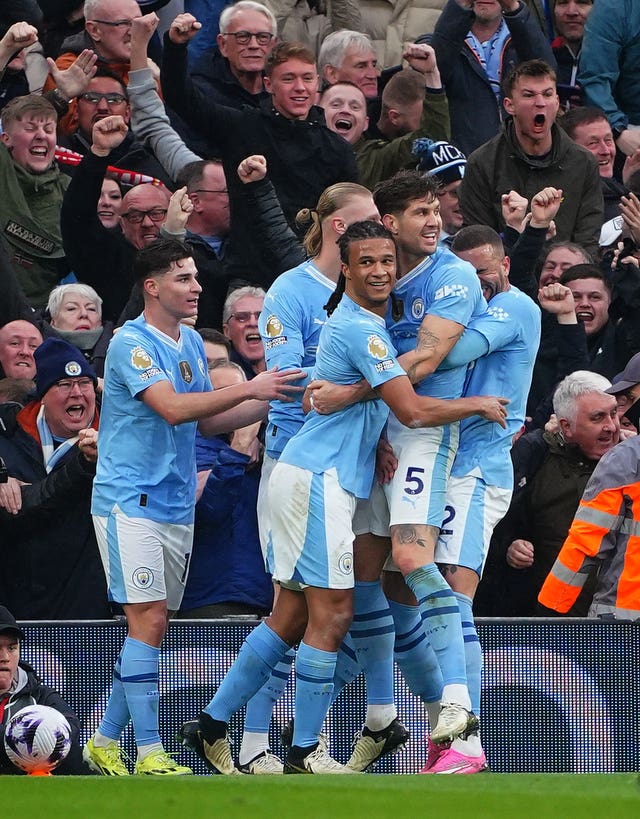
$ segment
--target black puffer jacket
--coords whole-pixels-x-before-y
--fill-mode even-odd
[[[28,663],[20,661],[19,665],[17,690],[10,694],[0,695],[0,711],[2,715],[0,719],[0,774],[18,775],[24,772],[14,766],[6,754],[4,743],[4,735],[7,722],[21,709],[34,704],[46,705],[59,711],[65,716],[71,728],[72,746],[65,760],[55,769],[55,773],[60,775],[77,774],[87,775],[91,773],[82,760],[81,748],[79,742],[80,722],[76,714],[58,692],[42,683],[32,667]]]

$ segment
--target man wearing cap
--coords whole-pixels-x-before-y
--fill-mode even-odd
[[[640,397],[640,353],[636,353],[628,362],[624,370],[613,379],[612,386],[605,391],[609,394],[614,395],[617,402],[621,425],[627,426],[629,422],[638,429],[638,422],[637,413],[631,412],[631,408],[635,405]]]
[[[106,587],[90,514],[90,498],[97,454],[97,414],[95,400],[96,374],[80,351],[62,339],[48,338],[34,353],[36,365],[36,396],[23,408],[13,403],[0,406],[0,456],[6,464],[8,480],[0,486],[0,561],[0,597],[22,619],[103,619],[111,616],[106,594]]]
[[[415,140],[413,149],[414,153],[419,159],[418,170],[437,179],[440,184],[438,195],[442,225],[439,243],[450,245],[452,238],[462,226],[463,219],[459,204],[458,192],[466,166],[466,156],[456,146],[445,141],[434,142],[427,139]]]
[[[7,756],[4,746],[4,736],[6,724],[19,710],[34,704],[46,705],[59,711],[65,716],[71,728],[72,744],[68,755],[55,770],[56,774],[88,774],[92,772],[83,764],[79,742],[80,721],[58,692],[48,686],[42,684],[33,668],[27,663],[20,660],[20,645],[25,636],[24,632],[18,625],[14,617],[6,607],[0,605],[0,774],[16,775],[24,773],[14,766]]]

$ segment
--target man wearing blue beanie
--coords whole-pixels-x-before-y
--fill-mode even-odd
[[[14,403],[0,405],[0,455],[6,467],[0,487],[0,549],[3,569],[0,575],[0,597],[21,620],[54,619],[102,619],[111,615],[105,583],[90,514],[90,500],[97,450],[96,374],[79,350],[62,339],[48,338],[34,353],[37,371],[35,397],[23,407]]]

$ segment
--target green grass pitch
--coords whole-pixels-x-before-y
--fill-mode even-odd
[[[471,776],[405,776],[393,775],[262,777],[224,777],[220,776],[165,778],[139,777],[121,778],[83,777],[0,777],[0,792],[3,816],[34,817],[38,819],[195,819],[201,817],[240,819],[362,819],[405,819],[485,819],[620,819],[638,819],[640,815],[640,785],[636,774],[573,775],[569,774],[487,774]]]

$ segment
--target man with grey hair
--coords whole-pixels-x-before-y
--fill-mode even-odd
[[[85,49],[91,49],[98,56],[98,66],[108,69],[121,78],[125,85],[128,78],[131,50],[131,33],[132,21],[142,15],[137,0],[85,0],[83,12],[85,21],[85,29],[79,33],[66,37],[60,48],[60,53],[55,62],[59,69],[67,69]],[[44,87],[47,91],[55,87],[54,81],[50,77]]]
[[[265,295],[265,291],[261,287],[244,286],[230,292],[225,301],[223,313],[223,330],[226,337],[230,340],[232,347],[230,354],[230,360],[240,365],[249,380],[266,369],[264,346],[258,328],[258,319],[262,310]]]
[[[264,89],[263,74],[266,58],[277,42],[277,24],[273,12],[264,5],[254,0],[240,0],[223,8],[219,21],[219,31],[213,44],[199,50],[199,56],[194,56],[192,52],[202,37],[210,37],[210,20],[206,15],[201,23],[203,27],[190,45],[188,57],[191,77],[195,86],[216,103],[240,110],[246,107],[256,108],[270,97]],[[189,147],[200,157],[219,156],[219,148],[214,137],[179,118],[173,112],[172,121],[174,127]],[[145,15],[145,19],[151,17],[156,15]]]
[[[521,437],[512,449],[516,490],[508,513],[496,529],[490,549],[492,560],[487,573],[478,613],[500,616],[533,616],[541,613],[537,605],[537,595],[555,560],[565,539],[588,480],[601,457],[620,441],[620,429],[616,399],[605,391],[612,385],[604,376],[588,371],[577,371],[564,378],[555,391],[553,401],[555,420],[547,431],[537,430]],[[585,616],[594,585],[588,582],[583,593],[568,613],[572,616]],[[486,610],[491,597],[492,611]]]
[[[360,32],[343,29],[328,35],[323,42],[318,57],[318,71],[323,82],[330,86],[340,82],[351,82],[360,88],[368,100],[378,97],[378,78],[377,57],[371,40],[367,35]]]
[[[240,0],[235,4],[227,6],[220,15],[217,48],[206,51],[195,63],[192,76],[197,86],[207,93],[212,94],[216,102],[236,108],[246,105],[257,106],[262,99],[267,97],[263,84],[263,72],[266,58],[277,41],[277,27],[274,15],[266,6],[253,0]]]

